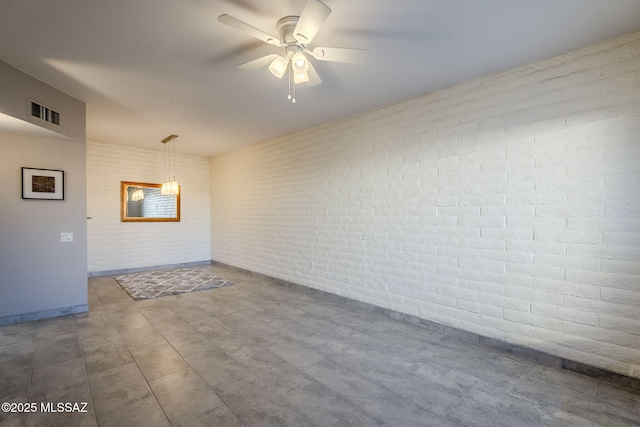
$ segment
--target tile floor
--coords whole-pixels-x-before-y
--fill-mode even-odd
[[[590,426],[640,426],[640,394],[581,375],[551,368],[369,312],[342,305],[328,299],[220,266],[201,266],[208,271],[236,282],[234,286],[137,302],[133,302],[109,276],[89,279],[90,313],[0,327],[0,402],[37,403],[38,411],[24,414],[0,413],[0,426],[362,426]],[[41,403],[88,403],[85,413],[41,412]]]

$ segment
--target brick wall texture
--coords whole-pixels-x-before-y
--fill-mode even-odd
[[[632,33],[569,53],[425,94],[416,98],[211,158],[211,255],[214,260],[491,337],[640,378],[640,33]]]
[[[182,188],[181,197],[181,222],[136,223],[138,222],[120,222],[120,181],[129,181],[151,183],[162,183],[166,178],[163,150],[151,150],[87,141],[87,216],[91,218],[87,220],[88,257],[88,271],[91,273],[204,261],[210,260],[210,214],[209,159],[205,157],[190,156],[177,154],[175,158],[175,176]]]

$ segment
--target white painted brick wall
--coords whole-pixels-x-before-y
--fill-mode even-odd
[[[181,222],[125,223],[120,221],[120,181],[160,183],[164,180],[164,155],[162,150],[157,151],[88,141],[87,146],[87,216],[92,218],[87,221],[88,241],[88,269],[90,273],[151,266],[203,261],[210,260],[210,215],[209,158],[176,154],[176,177],[181,187]]]
[[[211,160],[211,252],[214,260],[493,337],[640,378],[640,32],[522,67],[478,79],[403,102],[216,157]]]

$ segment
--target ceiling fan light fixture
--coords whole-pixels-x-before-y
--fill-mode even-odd
[[[295,53],[292,57],[292,64],[293,70],[295,74],[306,74],[309,68],[309,64],[306,56],[300,51]]]
[[[276,77],[282,79],[285,74],[287,70],[288,64],[289,63],[288,59],[283,56],[279,56],[273,60],[269,66],[269,71]]]
[[[333,62],[358,63],[365,62],[367,51],[362,49],[323,47],[317,47],[312,50],[308,47],[328,17],[331,13],[331,9],[320,0],[305,0],[304,8],[299,15],[286,15],[276,22],[279,37],[277,38],[227,14],[220,15],[218,21],[268,44],[284,48],[284,53],[267,55],[240,65],[239,68],[249,70],[268,66],[271,73],[280,80],[288,73],[289,99],[295,104],[295,86],[304,82],[309,87],[320,85],[322,81],[310,59]]]
[[[294,83],[297,84],[305,83],[309,81],[310,79],[308,74],[306,71],[301,73],[299,72],[294,72]]]

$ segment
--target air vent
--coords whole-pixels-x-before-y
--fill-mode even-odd
[[[60,126],[60,116],[59,112],[53,110],[43,105],[32,100],[29,100],[29,111],[31,116],[35,117],[52,124]]]

